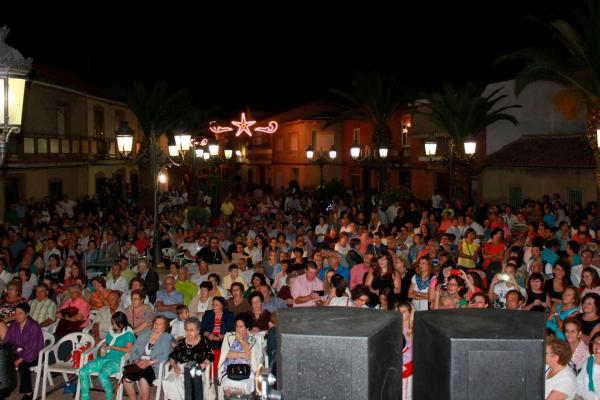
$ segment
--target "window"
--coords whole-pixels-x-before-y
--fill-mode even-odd
[[[515,209],[519,209],[521,208],[522,200],[522,190],[520,185],[510,185],[509,188],[509,201],[511,206]]]
[[[125,121],[125,115],[124,111],[120,110],[116,110],[114,120],[115,118],[115,129],[113,130],[117,131],[119,128],[122,122]]]
[[[292,180],[298,182],[299,180],[299,168],[292,168]]]
[[[573,209],[574,203],[578,202],[582,203],[582,190],[577,188],[569,188],[568,191],[568,202],[570,209]]]
[[[299,143],[299,137],[298,133],[294,133],[290,135],[290,151],[292,152],[296,152],[298,151]]]
[[[97,138],[104,137],[105,130],[104,117],[104,111],[102,107],[101,107],[96,106],[94,110],[94,133]]]
[[[57,126],[56,131],[58,136],[66,136],[70,135],[70,109],[68,104],[58,104],[56,110],[56,124]]]
[[[259,132],[254,136],[254,144],[257,146],[262,146],[263,144],[263,134]]]
[[[402,147],[410,147],[410,141],[408,133],[408,129],[404,127],[404,124],[402,129],[401,136],[401,141]]]
[[[361,144],[360,143],[360,128],[354,128],[353,133],[353,142]]]
[[[275,148],[277,152],[282,152],[283,150],[283,137],[280,136],[276,138],[276,148]]]
[[[312,130],[311,135],[311,146],[315,149],[317,145],[317,137],[318,133],[317,130]]]

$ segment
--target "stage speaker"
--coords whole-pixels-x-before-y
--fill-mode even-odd
[[[484,399],[488,400],[511,399],[542,399],[544,395],[545,333],[545,322],[544,313],[518,311],[492,310],[459,309],[417,312],[415,318],[413,358],[414,366],[413,395],[415,399],[462,399]]]
[[[400,314],[369,309],[338,307],[322,307],[320,308],[294,308],[278,310],[277,345],[277,362],[278,368],[277,385],[285,399],[308,400],[325,400],[402,399],[402,319]]]

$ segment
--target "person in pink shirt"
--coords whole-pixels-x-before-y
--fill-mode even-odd
[[[57,313],[57,318],[60,318],[55,335],[57,340],[69,333],[79,331],[88,325],[90,312],[90,306],[82,296],[82,287],[76,284],[69,287],[70,299],[63,304]]]
[[[351,276],[350,285],[351,290],[355,288],[355,287],[364,283],[364,277],[369,271],[368,265],[369,266],[371,261],[374,256],[371,252],[367,252],[364,257],[364,262],[360,264],[355,265],[350,271]]]
[[[306,268],[306,273],[295,278],[290,289],[291,289],[291,294],[294,301],[293,307],[313,307],[318,305],[318,302],[321,302],[324,294],[322,281],[317,276],[317,265],[313,262],[308,262]]]

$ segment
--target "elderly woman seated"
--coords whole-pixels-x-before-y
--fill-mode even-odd
[[[158,377],[160,363],[167,360],[172,349],[173,337],[167,332],[168,324],[168,319],[163,316],[156,316],[153,321],[151,330],[146,330],[141,333],[134,344],[129,357],[134,367],[126,366],[123,372],[123,379],[125,391],[130,400],[137,399],[134,382],[139,382],[141,400],[149,400],[150,388],[154,381]]]
[[[262,347],[263,339],[262,335],[252,333],[252,316],[247,313],[239,313],[235,319],[235,332],[230,332],[225,335],[221,351],[221,357],[219,363],[219,398],[226,398],[234,396],[241,396],[248,395],[254,391],[254,374],[262,360]],[[250,365],[250,374],[248,379],[236,380],[229,378],[228,371],[229,367],[242,364]]]
[[[183,374],[184,364],[191,362],[197,363],[202,370],[213,360],[214,355],[206,338],[200,335],[200,322],[196,317],[191,317],[185,321],[185,337],[179,340],[178,344],[171,353],[169,361],[171,369],[163,381],[163,388],[166,399],[175,400],[180,400],[184,399],[184,378]]]

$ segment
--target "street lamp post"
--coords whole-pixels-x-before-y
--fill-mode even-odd
[[[26,79],[32,65],[32,58],[26,59],[15,49],[5,43],[5,39],[10,31],[5,25],[0,31],[0,128],[1,132],[0,137],[0,166],[3,165],[6,155],[8,142],[11,134],[18,134],[21,129],[25,90]]]
[[[327,157],[323,155],[324,153],[321,147],[318,158],[313,160],[315,152],[311,146],[307,147],[306,154],[307,160],[318,164],[320,168],[320,190],[322,190],[324,185],[323,176],[323,171],[324,165],[330,161],[334,161],[337,156],[337,152],[332,144],[330,149],[327,153]]]
[[[448,164],[448,194],[450,198],[450,201],[452,201],[454,185],[453,184],[453,177],[455,145],[454,139],[451,138],[448,144],[448,152],[447,156]],[[465,160],[468,164],[476,153],[476,140],[471,134],[463,141]],[[434,139],[430,139],[425,142],[425,154],[429,159],[431,163],[436,155],[437,143]],[[469,187],[468,196],[470,201],[470,182]]]
[[[387,146],[381,145],[375,150],[369,150],[365,152],[364,156],[361,157],[362,150],[360,145],[356,140],[350,148],[350,154],[352,159],[360,164],[367,169],[366,175],[363,176],[363,184],[365,192],[365,202],[364,204],[365,214],[370,214],[372,205],[371,198],[371,186],[370,182],[371,174],[371,170],[374,164],[379,160],[384,160],[388,157],[389,150]],[[379,194],[381,190],[380,185],[380,178],[381,170],[378,171],[377,188]]]
[[[327,156],[324,155],[325,153],[321,147],[319,153],[318,158],[314,159],[315,152],[310,144],[306,151],[306,157],[309,162],[313,162],[318,164],[320,169],[320,176],[319,197],[320,209],[322,209],[322,204],[324,200],[324,188],[323,169],[325,164],[335,160],[337,156],[337,152],[333,145],[331,147],[327,153]]]

